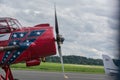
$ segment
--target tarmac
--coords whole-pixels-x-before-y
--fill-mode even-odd
[[[19,70],[12,70],[13,75],[15,79],[20,80],[115,80],[111,78],[107,78],[109,77],[104,74],[93,74],[79,73],[66,73],[64,74],[68,77],[65,78],[63,73],[59,72],[48,72],[34,71]],[[0,73],[4,75],[4,72],[0,70]]]

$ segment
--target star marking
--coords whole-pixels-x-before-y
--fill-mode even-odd
[[[13,59],[10,59],[11,62]]]
[[[5,56],[8,57],[8,55]]]
[[[29,42],[29,40],[26,40],[26,42]]]
[[[20,53],[21,52],[17,52],[18,56]]]
[[[29,46],[31,44],[28,43],[25,45]]]
[[[4,62],[6,59],[7,58],[4,58]]]
[[[20,37],[23,37],[25,35],[22,33],[21,32]]]
[[[10,51],[6,52],[9,54],[10,54]]]
[[[40,35],[42,33],[40,32],[36,32],[37,35]]]
[[[18,35],[14,34],[13,37],[16,38],[17,36]]]
[[[14,55],[13,57],[15,58],[17,56]]]
[[[18,43],[14,42],[13,41],[13,45],[16,45]]]

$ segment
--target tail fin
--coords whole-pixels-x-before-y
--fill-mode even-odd
[[[102,55],[103,59],[103,61],[105,73],[109,75],[116,74],[118,73],[118,68],[110,57],[106,55]]]

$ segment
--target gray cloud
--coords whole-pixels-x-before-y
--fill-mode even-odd
[[[10,1],[6,0],[4,0],[0,2],[0,17],[6,16],[16,18],[21,21],[24,25],[28,25],[32,26],[39,23],[45,23],[47,22],[54,26],[54,3],[56,3],[57,7],[58,18],[60,27],[60,31],[66,39],[62,48],[63,50],[63,54],[65,55],[69,55],[71,54],[87,56],[87,57],[100,58],[101,53],[103,53],[103,52],[111,55],[119,52],[116,51],[116,43],[118,27],[118,19],[116,15],[118,15],[117,12],[117,0],[91,0],[93,1],[85,0],[71,0],[67,1],[61,0],[48,0],[44,1],[40,0],[33,0],[29,1],[25,0],[14,0]],[[108,4],[111,3],[113,4]],[[9,13],[8,11],[9,9]]]

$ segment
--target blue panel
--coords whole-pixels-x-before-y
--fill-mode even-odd
[[[9,46],[14,45],[19,45],[20,41],[21,40],[12,40],[9,44]]]
[[[45,30],[34,30],[36,31],[32,31],[28,37],[39,36],[43,34],[44,31],[45,33]]]
[[[26,36],[27,32],[17,32],[13,33],[11,38],[13,39],[16,38],[24,38]]]

